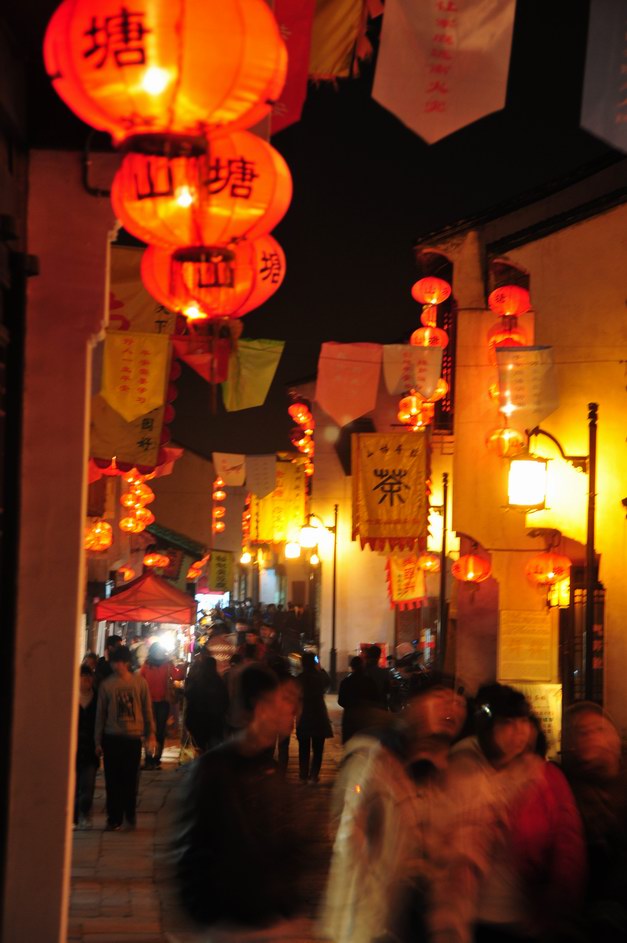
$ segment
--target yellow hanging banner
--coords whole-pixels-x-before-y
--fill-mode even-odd
[[[425,576],[419,565],[419,555],[413,552],[407,553],[396,552],[388,558],[387,569],[389,594],[391,603],[401,609],[417,608],[426,594]]]
[[[166,373],[169,361],[170,345],[168,336],[153,333],[107,332],[105,339],[101,394],[105,401],[128,423],[164,404]]]
[[[207,573],[208,586],[209,592],[216,593],[222,593],[231,592],[233,588],[233,554],[229,551],[211,550]]]
[[[260,499],[252,495],[250,508],[251,516],[250,539],[254,541],[279,542],[297,540],[305,519],[305,477],[303,464],[286,461],[276,461],[276,482],[274,491],[265,497]]]
[[[429,471],[429,459],[427,439],[424,433],[401,432],[384,434],[353,434],[352,439],[353,530],[353,539],[359,538],[363,547],[368,545],[377,550],[400,548],[412,549],[416,546],[423,548],[426,542],[428,505],[427,482]]]

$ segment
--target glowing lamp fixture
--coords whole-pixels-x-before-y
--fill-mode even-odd
[[[318,566],[320,562],[320,559],[317,553],[313,552],[310,556],[309,561],[310,565],[314,566]]]
[[[319,542],[319,538],[320,528],[313,523],[313,515],[308,515],[307,522],[301,529],[299,540],[300,546],[306,549],[313,549]]]
[[[294,541],[286,542],[285,549],[285,555],[286,559],[296,559],[300,558],[301,551],[301,547],[300,543]]]
[[[249,565],[252,561],[252,557],[251,553],[247,550],[242,552],[240,559],[240,564],[245,565]]]
[[[524,453],[510,461],[508,480],[508,506],[529,510],[534,509],[538,510],[545,507],[547,487],[547,472],[548,464],[546,459],[532,457],[529,453]]]

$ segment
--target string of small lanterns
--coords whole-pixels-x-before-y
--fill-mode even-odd
[[[292,394],[292,402],[288,408],[288,414],[296,424],[290,432],[290,440],[293,446],[306,457],[304,468],[305,475],[311,479],[314,473],[314,465],[315,445],[314,441],[315,423],[312,412],[310,400],[304,397]]]
[[[488,297],[488,305],[491,311],[499,315],[499,320],[489,329],[487,337],[490,364],[496,365],[496,350],[501,347],[515,347],[526,346],[528,342],[527,333],[518,325],[518,318],[530,310],[530,296],[528,290],[518,285],[508,284],[493,290]],[[486,439],[486,446],[490,452],[502,458],[511,458],[521,453],[526,448],[526,438],[524,434],[509,426],[510,405],[501,402],[501,393],[498,384],[492,384],[489,389],[490,396],[498,402],[500,411],[503,416],[502,424],[490,432]]]
[[[224,480],[219,476],[213,481],[212,494],[212,499],[213,503],[212,510],[212,534],[224,533],[226,526],[224,519],[226,513],[226,508],[224,504],[227,496]]]

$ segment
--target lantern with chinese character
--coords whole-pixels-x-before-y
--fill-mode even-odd
[[[488,299],[488,303],[490,310],[501,316],[519,316],[529,311],[530,305],[530,296],[528,290],[522,287],[514,285],[506,285],[492,291]]]
[[[449,339],[448,334],[443,330],[437,327],[421,327],[411,334],[409,341],[412,346],[433,347],[440,347],[444,348],[448,345]]]
[[[267,114],[283,88],[287,65],[287,53],[275,19],[268,5],[262,0],[178,0],[135,0],[126,6],[117,0],[64,0],[48,24],[44,47],[44,59],[49,76],[62,100],[86,123],[111,133],[116,143],[137,135],[174,134],[204,137],[209,129],[237,122],[241,127],[252,126]]]
[[[103,552],[111,547],[113,540],[113,532],[110,524],[102,520],[96,520],[86,528],[84,540],[84,549],[89,551],[98,552]]]
[[[443,279],[431,276],[420,279],[413,284],[411,291],[412,297],[418,302],[429,305],[437,305],[442,303],[450,297],[451,293],[451,285]]]
[[[491,564],[486,558],[480,557],[473,553],[461,555],[458,560],[453,563],[451,570],[453,576],[461,582],[472,584],[477,584],[487,579],[491,574]]]
[[[555,584],[569,577],[572,561],[566,556],[549,551],[545,551],[532,557],[525,567],[525,573],[530,582],[539,587],[549,588]]]
[[[505,426],[494,429],[488,436],[486,440],[486,446],[488,450],[502,458],[510,458],[521,453],[525,449],[526,443],[525,436],[521,433],[514,429]]]
[[[168,308],[188,315],[188,309],[195,308],[195,317],[240,317],[264,302],[280,287],[285,275],[285,257],[279,244],[268,234],[250,242],[245,241],[228,247],[214,247],[200,246],[172,251],[149,246],[142,257],[141,272],[144,285],[156,300]]]
[[[194,156],[171,154],[165,156],[131,152],[126,155],[113,181],[111,196],[114,212],[126,230],[146,243],[167,247],[224,245],[241,238],[253,239],[271,231],[284,215],[290,203],[292,191],[290,172],[282,156],[259,136],[243,131],[211,136],[207,153]]]

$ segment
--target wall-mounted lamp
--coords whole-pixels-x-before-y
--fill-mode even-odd
[[[511,459],[508,477],[508,503],[510,507],[521,508],[527,510],[537,510],[545,508],[547,491],[547,475],[548,463],[546,459],[533,456],[527,451]]]

